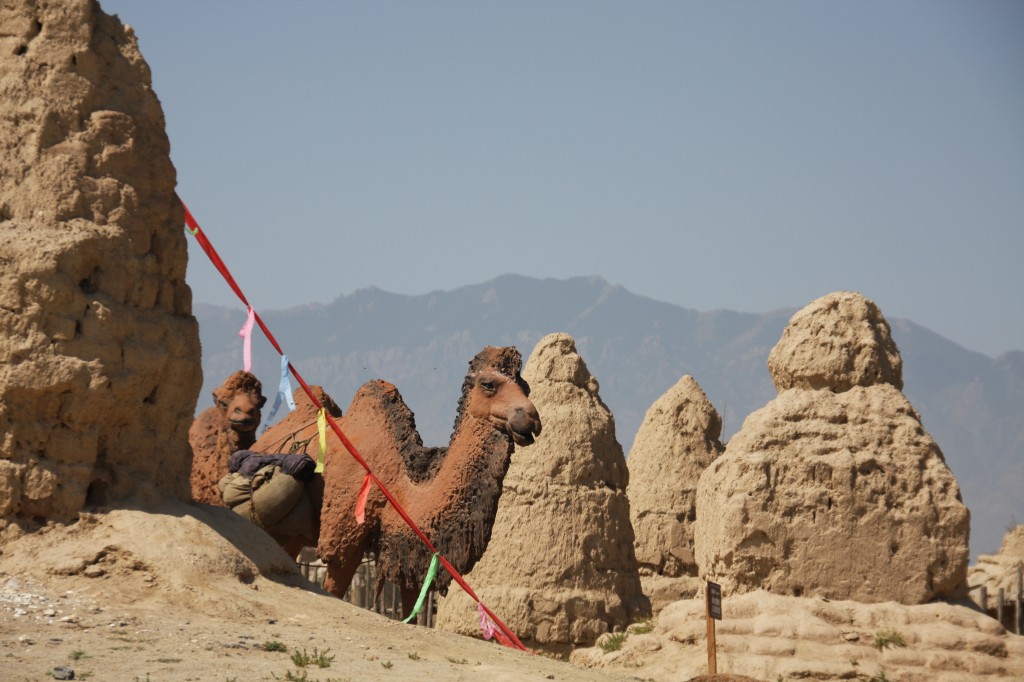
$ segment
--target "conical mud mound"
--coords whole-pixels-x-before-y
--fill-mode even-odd
[[[484,602],[512,628],[527,646],[565,654],[573,647],[591,645],[604,632],[622,630],[632,622],[650,617],[650,606],[641,589],[633,545],[626,486],[629,478],[622,450],[615,438],[613,417],[598,395],[598,385],[567,334],[549,334],[537,344],[522,373],[532,388],[530,396],[541,416],[545,429],[533,446],[515,452],[507,475],[488,550],[466,579]],[[455,587],[439,605],[437,627],[474,636],[481,635],[475,604],[460,590]]]

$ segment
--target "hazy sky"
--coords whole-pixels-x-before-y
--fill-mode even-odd
[[[830,291],[853,288],[874,300],[888,317],[908,317],[967,347],[994,355],[1024,344],[1024,2],[983,0],[726,2],[582,1],[351,2],[335,1],[100,0],[102,7],[134,27],[165,112],[180,192],[258,311],[324,301],[370,286],[410,295],[478,283],[506,273],[559,278],[596,274],[641,295],[701,310],[721,308],[750,312],[800,306]],[[196,301],[232,305],[237,301],[192,242],[188,279]]]

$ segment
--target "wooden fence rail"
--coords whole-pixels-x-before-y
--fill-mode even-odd
[[[995,595],[990,595],[986,586],[982,585],[973,586],[968,588],[972,596],[972,600],[979,607],[981,611],[997,620],[1010,632],[1019,635],[1024,634],[1024,566],[1018,564],[1016,572],[1016,596],[1006,594],[1006,590],[1000,586]],[[992,596],[995,601],[994,605],[989,602]]]
[[[379,597],[375,599],[376,576],[375,571],[375,561],[371,555],[367,555],[358,568],[350,586],[343,599],[356,606],[366,609],[395,620],[400,620],[405,617],[401,612],[401,601],[400,590],[391,583],[385,583]],[[307,548],[300,553],[297,564],[303,576],[312,582],[322,587],[326,576],[326,569],[323,563],[317,558],[312,548]],[[416,624],[427,627],[433,627],[436,613],[435,591],[431,590],[423,608],[416,618]]]
[[[402,620],[400,591],[393,584],[385,583],[379,598],[375,599],[375,563],[372,556],[367,555],[357,570],[349,589],[343,598],[354,605],[396,620]],[[1017,565],[1016,595],[1006,595],[1004,588],[999,588],[994,598],[996,604],[990,604],[990,596],[985,585],[969,587],[973,602],[985,613],[998,621],[1010,632],[1019,635],[1024,634],[1024,567]],[[313,548],[308,548],[299,555],[298,564],[301,573],[313,583],[323,586],[326,570],[324,564],[317,559]],[[426,603],[416,619],[417,625],[433,627],[436,614],[435,591],[431,590]]]

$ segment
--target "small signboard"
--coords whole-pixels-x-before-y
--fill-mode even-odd
[[[708,615],[712,618],[718,620],[722,620],[721,586],[712,582],[707,582],[707,601]]]
[[[722,620],[721,588],[718,584],[708,581],[706,585],[706,612],[708,655],[708,670],[711,675],[717,674],[717,656],[715,636],[715,620]]]

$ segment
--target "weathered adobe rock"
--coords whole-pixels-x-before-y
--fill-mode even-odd
[[[636,536],[635,548],[644,591],[650,598],[655,612],[667,603],[696,595],[699,585],[698,570],[693,551],[693,524],[697,516],[696,499],[697,482],[705,469],[725,449],[719,440],[722,426],[721,418],[695,379],[687,374],[651,405],[639,429],[627,462],[630,476],[629,494],[632,525]]]
[[[881,679],[922,682],[1017,682],[1024,679],[1024,638],[1007,633],[997,622],[966,606],[938,602],[921,605],[904,605],[892,602],[869,604],[813,598],[793,598],[759,591],[723,597],[723,620],[715,622],[719,668],[765,680],[816,680],[824,682]],[[575,651],[570,661],[576,665],[605,669],[637,679],[654,679],[665,682],[693,682],[696,675],[707,670],[707,647],[704,598],[678,601],[662,611],[650,632],[631,634],[617,651],[609,653],[597,647]]]
[[[971,589],[971,597],[976,602],[980,602],[980,591],[976,589],[984,585],[987,595],[987,612],[994,618],[998,617],[997,603],[999,591],[1003,591],[1006,606],[1003,615],[1003,625],[1014,631],[1016,614],[1010,600],[1016,597],[1021,587],[1021,575],[1024,570],[1024,525],[1019,525],[1008,531],[997,554],[993,555],[980,555],[976,564],[970,567],[968,573],[968,583]]]
[[[709,467],[698,485],[696,547],[702,576],[720,583],[729,592],[761,588],[778,594],[806,595],[871,602],[892,600],[908,604],[923,603],[939,596],[958,596],[966,577],[969,513],[960,498],[959,489],[936,444],[923,429],[917,414],[896,387],[885,385],[839,393],[794,389],[785,391],[765,407],[749,416],[727,447],[726,453]]]
[[[912,605],[940,597],[960,597],[965,589],[970,514],[962,502],[958,485],[937,444],[925,431],[919,417],[892,379],[863,369],[880,363],[857,362],[845,379],[840,372],[830,376],[829,385],[849,390],[790,388],[747,418],[722,455],[704,472],[698,485],[695,548],[701,577],[721,583],[728,594],[761,588],[778,594],[809,595],[866,602],[895,601]],[[836,316],[832,304],[811,305],[795,315],[780,344],[790,344],[801,329],[817,330],[805,344],[809,347],[830,347],[814,338],[849,339],[853,336],[829,325],[849,326],[860,331],[856,338],[884,338],[888,328],[872,303],[852,300],[860,296],[844,292],[818,301],[839,300],[849,309],[861,311],[859,317]],[[837,347],[830,350],[832,358],[855,356]],[[787,376],[811,376],[790,365]],[[857,383],[874,374],[877,382],[866,387]],[[889,367],[899,367],[898,353],[886,361]]]
[[[902,361],[887,322],[875,303],[855,292],[841,291],[818,298],[793,315],[780,340],[770,353],[768,363],[775,386],[780,391],[791,388],[827,389],[837,392],[845,391],[855,386],[869,386],[888,383],[902,390]]]
[[[53,0],[37,2],[6,2],[0,10],[0,161],[0,445],[0,537],[15,535],[48,520],[71,521],[87,503],[107,503],[139,493],[187,499],[190,451],[186,438],[200,384],[198,331],[184,274],[187,260],[182,210],[174,194],[175,179],[161,107],[151,87],[150,74],[131,31],[88,0]]]
[[[488,549],[466,578],[477,594],[528,645],[564,655],[571,647],[592,645],[603,632],[624,630],[631,622],[650,616],[649,600],[642,594],[635,556],[626,490],[628,474],[621,447],[615,439],[614,418],[599,397],[598,384],[576,351],[572,336],[551,333],[537,344],[522,373],[531,388],[530,397],[540,413],[545,429],[531,448],[516,451],[507,473]],[[480,637],[479,619],[473,602],[460,590],[454,590],[438,604],[437,628]]]

